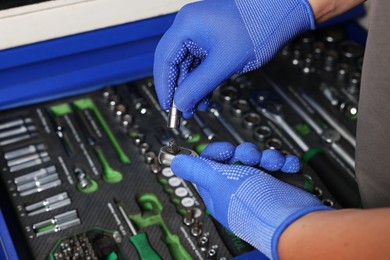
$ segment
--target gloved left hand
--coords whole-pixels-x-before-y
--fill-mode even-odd
[[[257,168],[241,165],[233,165],[238,161],[250,165],[259,166],[267,170],[283,170],[290,173],[297,172],[300,168],[299,160],[294,156],[285,156],[275,150],[258,151],[255,145],[248,143],[242,144],[236,148],[229,143],[212,143],[202,152],[200,157],[181,155],[176,156],[171,163],[171,169],[176,175],[196,184],[203,201],[210,212],[217,220],[236,235],[251,244],[271,259],[278,259],[278,239],[287,226],[304,215],[314,211],[332,209],[325,206],[313,195],[279,180]]]

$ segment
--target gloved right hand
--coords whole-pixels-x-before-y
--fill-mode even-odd
[[[200,157],[185,155],[178,155],[171,161],[171,170],[178,176],[196,184],[200,194],[209,212],[223,225],[237,236],[251,244],[271,259],[278,259],[278,241],[283,231],[294,221],[308,213],[321,210],[330,210],[331,208],[323,205],[320,200],[313,195],[279,180],[259,169],[248,166],[229,164],[238,161],[251,165],[258,165],[268,170],[282,170],[292,174],[299,170],[299,164],[294,156],[285,157],[280,152],[273,150],[266,150],[260,153],[253,144],[247,143],[242,144],[236,148],[228,143],[212,143],[202,152]]]
[[[154,69],[154,77],[156,90],[161,107],[166,111],[170,108],[174,97],[175,103],[178,109],[183,112],[184,117],[190,117],[195,107],[203,111],[208,107],[207,98],[218,85],[235,73],[244,73],[260,67],[271,59],[277,51],[293,38],[304,31],[315,28],[315,23],[311,7],[306,0],[207,0],[189,4],[183,7],[178,13],[173,24],[160,41],[155,52]]]

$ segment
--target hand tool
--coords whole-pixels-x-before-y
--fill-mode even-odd
[[[109,108],[112,112],[113,111],[115,110],[115,106],[119,104],[120,103],[120,99],[118,95],[114,94],[110,96],[108,102]]]
[[[19,135],[23,135],[21,134],[36,132],[37,128],[33,124],[30,124],[26,125],[21,125],[10,129],[6,129],[6,130],[0,132],[0,139],[5,139]]]
[[[133,116],[127,113],[123,115],[122,118],[121,124],[126,128],[128,128],[133,122],[134,121]]]
[[[73,210],[57,215],[50,219],[37,223],[33,225],[33,229],[37,237],[55,232],[58,232],[71,227],[77,225],[81,223],[81,221],[78,217],[77,211],[76,210]]]
[[[50,122],[52,126],[53,131],[57,136],[59,138],[62,145],[64,149],[68,156],[73,156],[74,154],[74,150],[70,142],[66,132],[65,128],[59,121],[56,116],[50,108],[45,108],[46,112],[48,116]]]
[[[253,129],[253,128],[261,123],[261,118],[259,114],[252,112],[250,112],[243,115],[242,124],[244,128],[249,129]]]
[[[31,117],[24,117],[22,118],[15,118],[7,119],[3,121],[0,122],[0,130],[2,130],[15,127],[21,125],[25,125],[32,124],[33,122]]]
[[[40,192],[42,190],[47,189],[60,184],[61,182],[54,166],[52,166],[44,169],[40,169],[40,170],[23,175],[14,179],[14,183],[16,184],[16,191],[20,192],[21,196],[25,196],[36,192]]]
[[[17,192],[18,190],[21,194],[22,193],[28,190],[33,189],[37,187],[40,187],[46,184],[60,179],[58,173],[53,173],[51,174],[38,179],[31,182],[26,183],[19,185],[17,185]]]
[[[306,93],[302,93],[302,96],[306,102],[308,102],[311,107],[331,126],[347,141],[355,148],[356,146],[356,140],[354,136],[339,122],[333,117],[319,104],[311,97]]]
[[[75,111],[74,115],[76,122],[77,125],[81,130],[87,142],[90,146],[92,146],[96,145],[99,141],[97,135],[91,130],[90,126],[85,117],[83,113],[82,114],[83,111],[78,110],[78,108],[73,104],[71,104],[72,109]]]
[[[195,218],[194,222],[191,226],[190,229],[190,233],[193,237],[197,237],[201,235],[203,233],[202,224],[201,222],[200,224],[199,218]]]
[[[254,104],[257,111],[272,122],[279,126],[295,143],[304,153],[303,157],[303,161],[310,165],[327,187],[330,192],[343,207],[360,207],[360,199],[357,184],[351,176],[347,176],[341,171],[339,166],[334,164],[334,161],[330,160],[323,152],[321,148],[315,147],[310,147],[294,130],[277,111],[260,107],[255,101],[251,100],[252,104]]]
[[[198,240],[198,245],[201,250],[202,251],[206,251],[209,244],[209,237],[205,235],[202,235]]]
[[[63,192],[50,197],[49,197],[41,201],[25,206],[25,210],[26,210],[28,216],[32,216],[51,211],[71,204],[71,200],[68,195],[67,192]]]
[[[127,111],[127,110],[126,106],[122,104],[117,104],[119,105],[116,105],[114,109],[115,113],[115,116],[118,121],[121,121],[122,117]]]
[[[246,99],[238,99],[236,100],[235,100],[231,103],[231,107],[230,109],[231,113],[235,116],[240,117],[250,111],[250,106]]]
[[[330,146],[331,150],[341,158],[351,169],[355,169],[355,162],[353,157],[346,152],[344,148],[337,143],[337,139],[332,139],[328,138],[329,132],[325,134],[322,127],[316,122],[312,119],[310,115],[303,110],[298,103],[291,99],[282,87],[265,75],[263,75],[264,77],[270,84],[287,103],[302,117],[323,140],[327,140],[327,142]]]
[[[272,132],[271,128],[265,125],[261,125],[261,126],[256,127],[253,132],[253,135],[256,140],[263,142],[263,141],[271,136]]]
[[[49,156],[47,152],[45,151],[40,151],[40,152],[29,154],[23,155],[25,156],[15,158],[7,161],[7,166],[11,168],[18,165],[34,160],[40,158],[48,157]]]
[[[118,142],[116,138],[111,131],[105,120],[93,102],[92,99],[86,98],[82,99],[78,99],[72,103],[80,110],[90,109],[93,113],[100,125],[103,129],[114,148],[119,158],[122,163],[131,163],[130,159],[125,153],[122,149]]]
[[[314,195],[320,199],[322,199],[323,193],[322,189],[317,186],[314,188]]]
[[[38,170],[31,172],[15,178],[14,181],[14,182],[16,185],[20,185],[31,181],[35,181],[38,180],[38,179],[56,172],[56,167],[54,166],[47,166],[49,167],[42,168]]]
[[[20,171],[21,170],[42,164],[50,161],[51,158],[48,156],[44,156],[46,157],[41,157],[31,160],[27,161],[23,163],[19,164],[9,167],[9,171],[12,172]]]
[[[168,128],[173,129],[177,129],[180,124],[180,120],[181,116],[180,112],[177,108],[174,102],[173,101],[171,109],[169,111],[167,125]]]
[[[329,49],[331,50],[327,50],[325,53],[323,64],[323,70],[327,72],[331,72],[334,71],[336,65],[338,60],[339,60],[339,55],[337,51],[333,50]]]
[[[176,129],[180,126],[181,114],[181,113],[176,106],[175,102],[173,97],[177,87],[175,87],[175,88],[172,95],[172,104],[171,108],[168,113],[168,116],[167,127],[171,129]],[[186,77],[186,74],[184,73],[179,73],[178,77],[177,86],[179,85],[182,80]]]
[[[76,176],[78,181],[76,186],[77,188],[80,192],[89,193],[95,192],[98,188],[98,183],[94,180],[89,177],[81,168],[77,168],[77,166],[74,170],[74,172]]]
[[[0,146],[4,146],[15,143],[28,139],[37,135],[37,132],[30,132],[32,133],[28,133],[11,138],[8,138],[4,140],[0,140]]]
[[[229,133],[234,139],[238,144],[244,143],[244,140],[229,122],[220,114],[221,106],[219,103],[212,103],[210,106],[209,110],[215,117],[220,123]]]
[[[149,143],[144,142],[140,144],[139,149],[141,154],[144,155],[150,150],[150,146]]]
[[[162,239],[167,246],[172,259],[175,260],[188,260],[192,259],[191,255],[187,251],[182,245],[178,236],[171,233],[168,227],[163,218],[163,206],[158,198],[155,194],[149,193],[145,193],[137,196],[137,203],[144,212],[137,214],[129,216],[132,221],[140,228],[144,228],[153,225],[157,224],[160,228],[163,234]]]
[[[161,108],[155,97],[154,97],[152,93],[149,89],[152,85],[149,86],[145,84],[144,83],[141,87],[149,101],[153,106],[160,114],[165,121],[168,122],[169,122],[168,116],[166,112],[163,110]],[[180,134],[178,130],[174,128],[170,128],[170,129],[174,135],[178,135]]]
[[[364,53],[364,47],[363,47],[359,44],[356,42],[347,40],[342,42],[341,42],[338,47],[339,52],[340,51],[343,61],[348,63],[349,64],[355,65],[358,58],[362,57]]]
[[[114,199],[114,201],[120,212],[127,225],[131,232],[130,242],[133,244],[136,249],[141,260],[157,260],[161,259],[160,257],[151,245],[149,241],[148,237],[146,233],[138,233],[135,228],[128,216],[121,202],[116,199]]]
[[[24,191],[20,193],[20,196],[25,196],[40,192],[53,188],[54,188],[61,185],[62,184],[61,180],[54,180],[54,181],[47,183],[35,188]]]
[[[346,79],[351,71],[351,69],[349,65],[345,63],[338,63],[336,67],[336,78],[340,83],[345,84],[346,83]]]
[[[342,41],[344,38],[345,40],[345,34],[344,29],[343,29],[340,27],[332,27],[327,29],[326,29],[321,36],[322,39],[329,48],[334,48],[338,47],[336,45]]]
[[[230,102],[237,99],[239,95],[238,90],[237,88],[231,85],[224,85],[219,87],[219,93],[221,101],[228,102]]]
[[[98,157],[98,158],[102,165],[103,169],[102,179],[106,182],[109,183],[116,183],[120,182],[123,178],[123,174],[118,171],[113,169],[109,164],[104,154],[102,149],[99,147],[95,146],[94,149]]]
[[[210,248],[207,252],[207,259],[217,259],[217,255],[218,249],[217,251],[218,247],[214,248]]]
[[[183,223],[187,226],[191,226],[194,222],[195,220],[194,216],[194,212],[192,208],[188,208],[186,211],[186,213],[183,219]]]
[[[4,152],[4,157],[7,161],[10,160],[26,155],[36,153],[45,150],[45,145],[42,143],[38,143],[40,144],[34,144],[30,145]]]
[[[135,85],[127,85],[125,88],[128,95],[135,109],[139,114],[143,115],[147,113],[149,111],[150,107],[148,103],[143,98]]]
[[[110,183],[115,183],[120,182],[123,178],[123,174],[118,171],[114,170],[110,165],[102,149],[98,144],[100,141],[98,137],[93,133],[89,127],[89,125],[84,117],[82,113],[75,104],[72,104],[75,108],[77,112],[75,114],[75,118],[77,123],[79,127],[82,131],[89,145],[93,147],[95,151],[102,166],[103,170],[102,178],[105,182]],[[95,184],[89,187],[96,187],[92,190],[95,191],[97,187]]]
[[[216,134],[211,128],[207,126],[202,118],[196,113],[194,114],[194,118],[197,123],[201,129],[203,133],[209,141],[213,140],[216,136]]]
[[[265,146],[268,150],[269,149],[281,150],[281,149],[283,145],[281,140],[277,138],[269,138],[271,139],[266,139],[265,142]]]
[[[320,90],[324,97],[329,101],[331,105],[335,107],[344,115],[350,119],[355,119],[357,118],[358,108],[355,102],[347,100],[343,97],[341,95],[336,89],[325,84],[321,84],[323,85],[320,85]]]
[[[112,88],[114,87],[109,86],[107,87],[105,87],[102,92],[102,95],[105,100],[108,101],[109,97],[115,94],[116,93],[116,89]]]
[[[353,102],[357,103],[357,101],[355,98],[359,93],[360,89],[361,79],[361,73],[356,71],[349,75],[348,82],[345,90],[351,95],[353,96]]]
[[[170,166],[170,164],[173,159],[176,155],[183,154],[192,155],[196,155],[198,154],[194,151],[190,149],[182,147],[177,145],[176,141],[172,139],[167,146],[160,147],[160,151],[158,155],[158,160],[161,165],[166,166]]]
[[[158,159],[156,155],[153,151],[150,151],[145,154],[145,158],[146,162],[150,165],[151,169],[152,172],[156,174],[160,172],[161,170],[161,165],[159,164]]]
[[[334,205],[334,202],[332,200],[328,199],[323,199],[322,201],[324,205],[331,207],[335,206]]]

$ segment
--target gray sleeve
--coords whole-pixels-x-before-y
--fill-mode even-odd
[[[368,37],[364,59],[359,105],[359,115],[357,131],[356,164],[356,173],[363,204],[365,208],[390,206],[390,163],[390,58],[390,0],[371,0],[370,5],[370,9]]]

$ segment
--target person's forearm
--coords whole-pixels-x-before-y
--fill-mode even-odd
[[[317,23],[323,22],[340,14],[354,7],[359,4],[364,2],[366,0],[308,0],[311,6]]]
[[[319,211],[308,214],[291,224],[282,234],[279,241],[278,253],[281,259],[382,259],[386,259],[390,254],[390,248],[387,241],[390,237],[390,208],[384,208],[382,209],[371,209],[367,210],[355,209],[348,209],[328,211]]]

